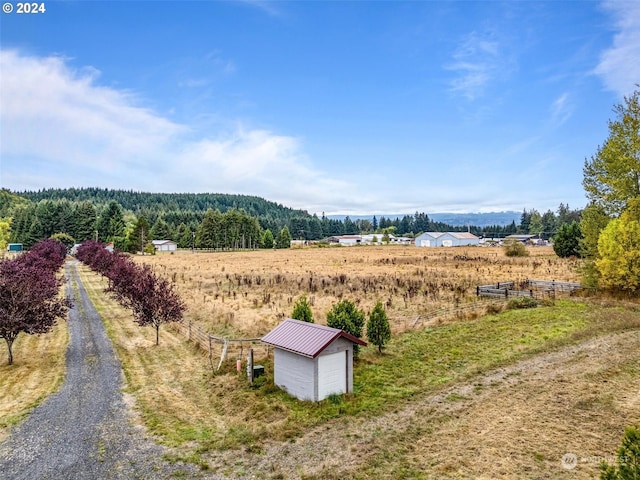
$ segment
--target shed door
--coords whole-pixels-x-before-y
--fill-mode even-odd
[[[426,239],[422,239],[421,241],[420,239],[420,246],[423,247],[428,247],[432,246],[429,244],[431,243],[430,240]]]
[[[335,393],[339,394],[346,393],[347,389],[346,385],[347,379],[346,363],[347,355],[346,350],[332,354],[318,357],[318,400],[322,400],[330,394]]]
[[[452,247],[453,245],[453,241],[449,239],[447,240],[443,240],[442,244],[444,248],[445,247]]]

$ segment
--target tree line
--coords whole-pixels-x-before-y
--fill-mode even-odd
[[[466,231],[467,227],[456,227],[432,220],[423,212],[392,219],[386,217],[351,220],[349,216],[339,220],[290,209],[253,197],[216,195],[212,197],[234,199],[233,207],[216,208],[210,207],[204,211],[181,209],[191,206],[195,208],[212,204],[204,201],[209,196],[194,194],[146,194],[114,190],[88,189],[52,189],[18,195],[7,190],[0,190],[0,247],[5,248],[7,242],[21,243],[28,247],[42,239],[54,236],[68,245],[91,240],[114,243],[119,250],[131,252],[143,251],[151,240],[173,240],[182,248],[232,249],[255,248],[288,248],[291,239],[314,241],[345,234],[386,233],[412,237],[426,231]],[[549,238],[565,223],[579,218],[580,212],[561,204],[557,215],[550,210],[541,216],[535,209],[523,212],[520,224],[498,225],[481,227],[471,226],[470,231],[478,236],[495,238],[517,233],[534,233]],[[126,200],[125,205],[120,204],[116,199]],[[96,199],[90,199],[89,194],[96,194]],[[269,209],[257,207],[267,205]],[[265,213],[256,216],[255,212]]]

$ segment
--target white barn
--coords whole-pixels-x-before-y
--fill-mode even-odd
[[[367,346],[364,341],[342,330],[292,319],[285,319],[280,325],[263,337],[262,341],[274,347],[274,384],[301,400],[320,401],[332,394],[348,393],[353,391],[353,344]]]
[[[447,247],[462,246],[479,245],[480,239],[476,236],[470,233],[464,232],[426,232],[415,238],[415,245],[419,247]]]

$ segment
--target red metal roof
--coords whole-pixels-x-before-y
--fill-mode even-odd
[[[329,345],[338,338],[342,337],[354,343],[361,345],[366,346],[366,343],[360,339],[342,330],[320,325],[287,318],[279,325],[260,340],[279,348],[312,358],[317,356]]]

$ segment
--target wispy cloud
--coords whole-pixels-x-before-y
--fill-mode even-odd
[[[236,1],[256,7],[263,11],[269,15],[274,16],[281,16],[281,11],[276,6],[276,2],[269,0],[236,0]]]
[[[461,43],[453,54],[452,62],[444,67],[448,70],[452,71],[457,75],[451,81],[450,90],[471,100],[481,95],[489,82],[495,78],[500,62],[500,46],[497,41],[474,31],[464,37]]]
[[[144,107],[140,98],[132,93],[98,85],[99,73],[96,69],[73,70],[64,58],[26,56],[14,50],[1,50],[0,67],[3,73],[0,94],[0,154],[2,158],[2,185],[12,189],[37,189],[46,187],[95,186],[152,191],[219,192],[254,194],[295,207],[323,209],[327,205],[347,200],[354,192],[354,186],[333,178],[311,165],[298,138],[230,124],[224,134],[196,138],[197,126],[175,123]]]
[[[554,125],[559,126],[565,123],[571,116],[573,112],[573,107],[571,103],[569,94],[565,92],[556,99],[552,104],[550,109],[552,121]]]
[[[616,33],[613,40],[613,45],[602,53],[599,63],[595,69],[595,73],[601,76],[606,87],[622,96],[628,94],[634,90],[636,84],[640,83],[640,2],[634,1],[620,1],[608,0],[603,3],[603,8],[612,15],[614,21]]]

